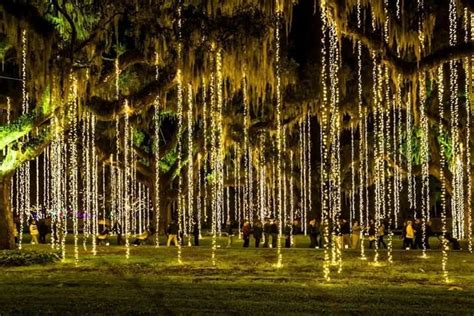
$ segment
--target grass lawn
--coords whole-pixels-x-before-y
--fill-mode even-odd
[[[332,267],[330,282],[324,282],[322,273],[323,251],[305,248],[283,249],[283,268],[276,269],[276,249],[242,249],[238,239],[232,248],[225,249],[226,239],[219,239],[220,246],[216,252],[217,264],[214,268],[211,263],[210,239],[205,237],[201,247],[182,247],[183,264],[177,264],[177,248],[146,246],[132,247],[130,260],[125,259],[125,248],[113,245],[99,247],[97,256],[93,256],[81,247],[80,263],[76,266],[72,258],[61,263],[23,267],[0,267],[0,314],[151,314],[315,314],[323,313],[372,315],[377,314],[406,314],[414,315],[423,313],[438,314],[474,315],[474,256],[464,251],[450,251],[448,265],[451,282],[445,285],[441,273],[441,253],[437,250],[429,251],[426,259],[421,258],[421,251],[402,251],[398,240],[394,243],[393,264],[386,263],[386,251],[381,251],[379,266],[372,264],[374,252],[368,251],[368,261],[360,260],[358,252],[343,251],[343,271],[338,275],[336,267]],[[49,251],[50,247],[46,245],[25,245],[24,249],[39,249]],[[307,239],[301,236],[296,242],[301,246],[307,245]],[[67,251],[70,258],[73,252],[72,246],[68,243]]]

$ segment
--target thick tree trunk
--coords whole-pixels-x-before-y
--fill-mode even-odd
[[[0,249],[15,249],[14,230],[14,223],[13,214],[11,208],[10,196],[11,180],[11,176],[6,176],[0,179]]]

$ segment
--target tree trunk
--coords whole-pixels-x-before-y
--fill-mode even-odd
[[[0,238],[0,249],[15,249],[14,230],[14,223],[13,214],[11,208],[10,194],[11,182],[11,176],[6,176],[0,179]]]

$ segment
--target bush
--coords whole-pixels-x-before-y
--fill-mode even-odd
[[[49,252],[27,251],[11,250],[6,250],[4,251],[0,251],[0,266],[26,266],[34,264],[45,264],[52,263],[57,261],[61,258],[58,253]]]

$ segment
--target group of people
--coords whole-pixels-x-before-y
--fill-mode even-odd
[[[342,248],[346,248],[359,249],[361,240],[361,234],[367,235],[369,242],[369,249],[372,249],[375,245],[379,248],[387,248],[384,238],[387,228],[387,224],[382,221],[377,224],[374,219],[370,219],[367,227],[362,227],[358,220],[353,220],[352,225],[345,219],[341,218],[339,222],[334,234],[331,227],[323,222],[322,225],[314,219],[309,222],[308,232],[310,239],[310,248],[319,248],[324,246],[323,237],[325,229],[328,229],[327,235],[329,240],[333,234],[337,238],[337,242],[341,244]],[[425,225],[424,232],[421,219],[415,219],[415,221],[409,220],[405,221],[402,230],[401,238],[403,239],[403,249],[430,249],[429,241],[429,237],[433,236],[432,224],[430,220]],[[446,237],[449,242],[453,244],[453,249],[459,249],[459,243],[447,233]]]
[[[41,219],[37,220],[31,217],[27,224],[28,229],[31,236],[31,244],[47,244],[46,236],[51,232],[51,219]],[[14,231],[15,239],[15,243],[19,243],[19,235],[18,231],[19,231],[18,227],[19,225],[17,221],[15,221]]]
[[[255,242],[255,247],[259,248],[263,239],[263,247],[266,248],[270,247],[275,248],[277,247],[279,231],[279,220],[271,218],[266,218],[263,223],[259,220],[254,221],[252,226],[248,220],[244,221],[242,228],[243,247],[249,247],[251,234],[253,235]],[[233,235],[232,227],[231,223],[228,223],[228,235],[230,231],[231,235]],[[292,241],[288,240],[290,243]]]

